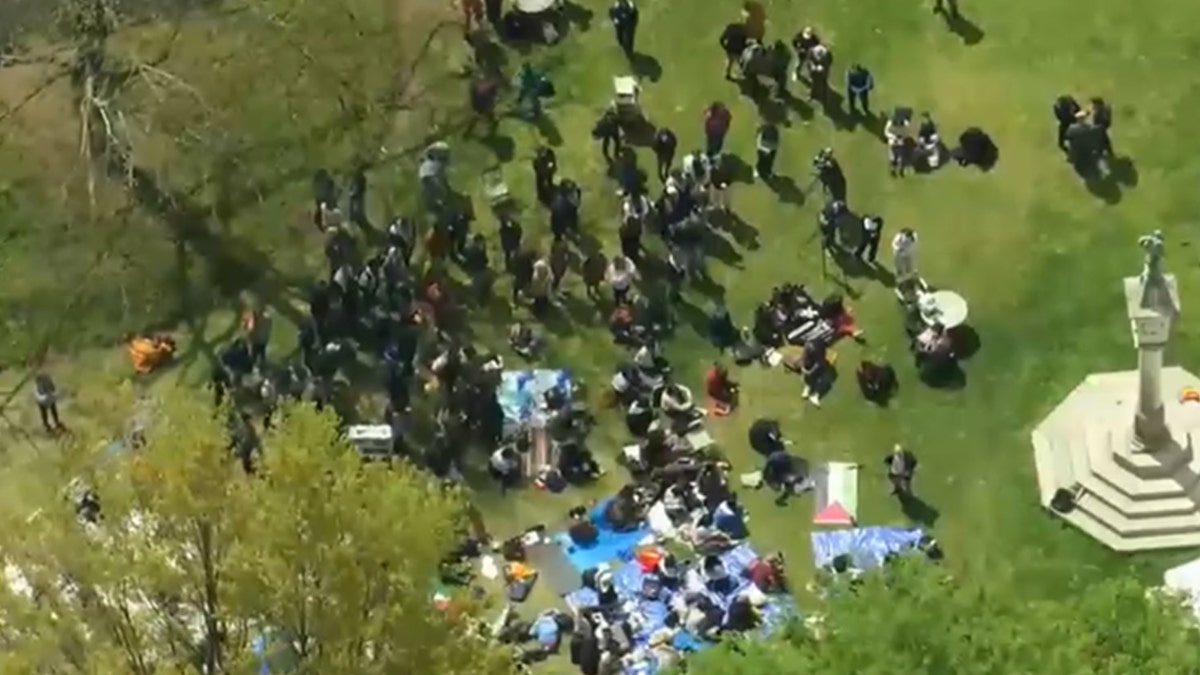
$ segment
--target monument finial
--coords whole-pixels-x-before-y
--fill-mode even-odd
[[[1159,309],[1171,314],[1178,312],[1170,293],[1163,263],[1164,255],[1164,237],[1161,230],[1155,230],[1150,234],[1139,237],[1138,243],[1145,253],[1144,266],[1139,279],[1141,290],[1141,307],[1148,309]]]

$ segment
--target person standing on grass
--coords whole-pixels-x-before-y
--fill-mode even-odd
[[[726,63],[724,76],[727,80],[731,80],[734,66],[740,64],[742,55],[749,44],[750,39],[745,22],[735,22],[727,25],[719,39],[719,43],[725,53]]]
[[[1065,153],[1068,149],[1067,142],[1067,131],[1076,120],[1081,110],[1077,101],[1071,95],[1062,95],[1057,98],[1053,107],[1053,111],[1057,124],[1057,144]]]
[[[756,140],[757,157],[754,172],[755,177],[768,180],[774,177],[773,169],[780,143],[780,136],[778,127],[769,121],[765,121],[758,129]]]
[[[892,487],[891,494],[899,496],[903,500],[912,497],[912,479],[918,464],[916,456],[897,443],[891,452],[883,459],[887,469],[887,475]]]
[[[514,257],[521,247],[523,234],[520,224],[510,216],[505,216],[500,219],[498,235],[506,269],[511,267]]]
[[[609,11],[609,16],[615,30],[617,41],[627,57],[632,57],[634,53],[635,38],[639,19],[638,9],[632,0],[615,0]]]
[[[539,146],[535,152],[532,162],[532,168],[535,175],[535,188],[538,201],[544,205],[549,205],[554,195],[554,183],[557,170],[557,158],[553,149],[546,146]]]
[[[518,303],[522,294],[528,290],[533,274],[533,268],[534,262],[537,257],[536,253],[526,250],[520,250],[515,253],[511,261],[512,287],[512,301],[514,305]]]
[[[490,137],[494,135],[498,127],[498,123],[495,112],[498,90],[498,83],[494,77],[486,74],[482,74],[473,78],[469,85],[469,102],[474,115],[471,119],[466,129],[467,134],[473,133],[476,124],[482,121],[485,126],[485,137]]]
[[[856,62],[846,72],[846,87],[849,112],[858,115],[858,105],[861,105],[861,111],[863,115],[870,116],[869,94],[873,90],[874,84],[873,77],[869,70]]]
[[[553,273],[549,262],[544,258],[539,258],[533,263],[529,286],[529,295],[532,301],[532,309],[535,314],[541,314],[549,307],[553,283]]]
[[[917,236],[911,228],[902,228],[892,240],[893,259],[895,282],[898,286],[913,280],[917,277],[916,255],[917,251]]]
[[[802,31],[794,36],[792,40],[792,45],[796,55],[797,61],[795,70],[792,76],[792,81],[799,81],[802,76],[813,48],[822,43],[820,39],[811,26],[805,26]]]
[[[621,253],[613,256],[607,268],[605,276],[610,286],[615,304],[620,306],[629,304],[629,292],[633,284],[640,276],[634,262]]]
[[[369,224],[366,213],[366,203],[367,181],[364,168],[361,164],[356,166],[351,175],[348,186],[348,208],[350,221],[360,227],[367,227]]]
[[[755,0],[749,0],[743,3],[742,13],[742,17],[749,39],[762,43],[765,37],[766,23],[767,19],[766,15],[766,11],[762,3]]]
[[[774,83],[776,97],[782,101],[786,101],[789,97],[788,84],[790,69],[791,52],[785,42],[781,40],[776,40],[771,47],[768,57],[769,61],[768,71],[771,79]]]
[[[829,76],[833,61],[832,51],[825,44],[816,44],[808,56],[808,64],[810,88],[809,97],[811,101],[819,102],[823,105],[827,103],[829,90]]]
[[[612,164],[622,148],[622,129],[616,113],[612,108],[608,108],[602,114],[592,129],[592,137],[601,142],[602,154],[608,164]]]
[[[1091,100],[1091,108],[1090,112],[1092,124],[1096,130],[1099,143],[1100,154],[1105,157],[1112,157],[1113,149],[1109,132],[1112,122],[1112,111],[1110,105],[1102,98],[1094,96]]]
[[[262,366],[266,361],[267,347],[270,339],[273,321],[269,308],[265,309],[248,311],[243,318],[243,328],[250,351],[252,361],[255,366]]]
[[[706,141],[706,153],[710,160],[715,160],[722,152],[726,136],[731,125],[732,115],[728,108],[721,102],[717,101],[712,103],[704,112],[704,129]]]
[[[820,407],[821,401],[821,394],[826,381],[826,374],[829,367],[826,347],[825,343],[818,340],[810,340],[804,346],[801,362],[801,371],[804,381],[804,390],[802,396],[816,407]]]
[[[34,398],[38,408],[40,418],[44,427],[49,434],[65,428],[60,420],[57,405],[57,391],[55,383],[47,373],[41,372],[34,377]]]
[[[570,255],[568,247],[565,241],[557,240],[551,246],[549,260],[552,276],[552,288],[555,293],[561,292],[561,284],[568,270],[570,262]]]
[[[675,134],[669,127],[659,127],[653,138],[652,147],[657,163],[657,173],[660,180],[665,182],[670,173],[677,147],[677,139]]]
[[[882,234],[883,220],[879,215],[868,215],[863,217],[861,238],[854,253],[859,259],[872,265],[876,263],[878,249]]]
[[[842,200],[830,200],[818,215],[818,225],[822,240],[822,248],[827,251],[834,251],[838,246],[839,227],[841,220],[849,210]]]
[[[961,16],[958,5],[958,0],[935,0],[933,10],[934,13],[940,13],[949,18],[959,18]]]
[[[472,291],[477,302],[482,303],[486,301],[489,288],[489,263],[485,238],[481,233],[476,233],[464,247],[462,254],[462,264],[464,269],[470,277]]]

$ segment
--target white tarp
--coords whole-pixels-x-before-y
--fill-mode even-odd
[[[1164,575],[1164,583],[1165,587],[1182,595],[1192,608],[1194,614],[1200,619],[1200,558],[1168,570]]]

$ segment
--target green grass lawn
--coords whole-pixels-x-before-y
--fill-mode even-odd
[[[949,141],[968,125],[984,127],[1000,148],[999,164],[989,173],[949,166],[931,175],[889,178],[883,144],[867,130],[839,127],[822,114],[790,111],[777,170],[802,186],[808,182],[810,157],[821,147],[833,147],[849,177],[850,207],[886,218],[885,241],[900,227],[913,227],[921,237],[920,270],[931,283],[967,297],[981,348],[965,364],[965,387],[936,391],[919,383],[908,355],[899,312],[890,290],[870,278],[823,278],[817,248],[809,241],[819,203],[786,203],[764,185],[736,184],[733,208],[756,232],[756,244],[733,241],[708,266],[730,307],[741,320],[780,281],[804,282],[820,295],[842,285],[867,333],[866,345],[838,344],[842,378],[819,411],[802,402],[798,378],[758,367],[740,370],[744,401],[738,413],[710,425],[738,472],[754,467],[744,430],[756,416],[778,417],[798,452],[811,460],[853,460],[863,463],[859,520],[865,524],[905,524],[907,520],[887,494],[880,458],[896,441],[908,445],[922,460],[915,488],[939,513],[932,525],[955,567],[971,573],[1014,576],[1034,593],[1060,593],[1090,578],[1131,569],[1149,580],[1186,554],[1117,556],[1044,513],[1038,503],[1028,432],[1088,372],[1133,368],[1134,358],[1123,310],[1119,278],[1139,270],[1135,236],[1162,227],[1170,245],[1168,267],[1178,276],[1186,308],[1170,361],[1195,365],[1200,349],[1190,342],[1200,325],[1186,317],[1188,298],[1200,297],[1200,275],[1192,261],[1190,212],[1199,206],[1200,163],[1190,148],[1190,118],[1200,104],[1200,86],[1192,73],[1200,45],[1189,19],[1200,19],[1198,5],[1182,0],[1162,0],[1152,12],[1115,0],[1082,5],[1059,0],[961,1],[972,27],[954,32],[918,0],[796,3],[766,0],[769,38],[786,39],[809,22],[834,46],[836,89],[846,66],[859,61],[874,71],[876,110],[900,104],[931,111]],[[550,67],[559,93],[548,112],[557,133],[547,135],[511,116],[500,127],[514,150],[502,154],[503,173],[517,194],[532,202],[531,152],[537,143],[556,141],[561,173],[584,186],[585,229],[611,251],[616,247],[617,202],[589,129],[611,95],[611,77],[629,70],[607,24],[605,3],[585,0],[591,24],[559,46],[530,54]],[[716,39],[742,3],[643,0],[637,47],[661,64],[661,78],[644,81],[643,104],[653,122],[675,128],[684,152],[702,144],[701,110],[714,99],[727,102],[734,114],[728,149],[752,162],[756,106],[722,78],[723,58]],[[1061,93],[1104,96],[1115,105],[1115,151],[1134,167],[1125,184],[1084,185],[1055,149],[1051,103]],[[577,301],[568,315],[553,321],[547,363],[572,368],[597,400],[619,355],[591,309]],[[297,200],[233,221],[227,236],[258,245],[284,279],[303,279],[320,253],[305,234],[280,251],[304,206],[303,186],[286,192]],[[798,565],[807,564],[812,508],[807,497],[778,510],[765,495],[747,494],[754,540],[761,549],[783,548]],[[556,497],[530,492],[503,497],[482,489],[477,500],[498,531],[559,519],[578,494]],[[683,328],[666,350],[684,382],[695,386],[714,353],[687,324],[712,298],[691,290]],[[898,368],[902,391],[889,409],[878,409],[860,399],[851,372],[862,357],[888,360]],[[497,160],[492,147],[453,137],[456,183],[481,205],[480,172]],[[110,348],[97,347],[55,359],[52,366],[83,381],[99,369],[115,380],[123,371]],[[372,182],[398,204],[410,203],[415,167],[398,161],[374,172]],[[623,442],[616,413],[603,413],[593,448],[610,458]],[[488,342],[512,313],[496,302],[474,314],[478,336]],[[232,321],[227,309],[193,320],[193,329],[209,338],[226,332]],[[545,214],[530,207],[524,214],[524,229],[549,242]],[[92,325],[96,343],[117,336]],[[32,422],[27,409],[9,413],[19,423]],[[524,57],[509,51],[506,73]],[[619,483],[619,470],[596,494]]]

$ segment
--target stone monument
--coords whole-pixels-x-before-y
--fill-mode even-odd
[[[1200,391],[1200,379],[1179,367],[1164,367],[1164,352],[1180,308],[1176,279],[1164,270],[1164,239],[1160,230],[1138,239],[1146,257],[1141,275],[1124,279],[1126,305],[1138,358],[1138,370],[1090,375],[1047,416],[1032,434],[1041,499],[1047,508],[1115,550],[1128,551],[1182,547],[1200,545],[1200,459],[1193,447],[1200,438],[1200,402],[1189,402],[1188,390]]]

